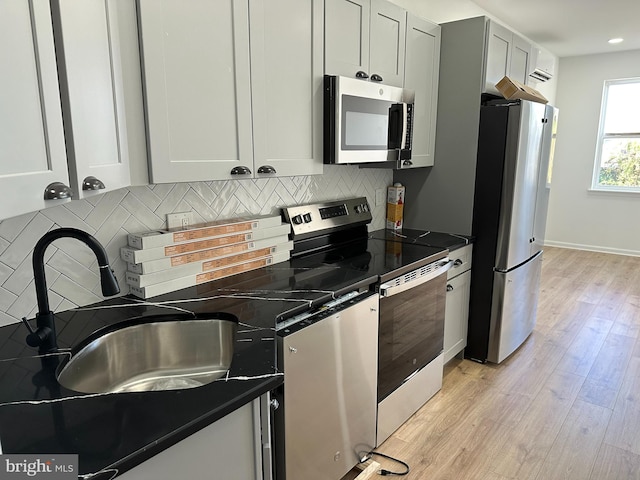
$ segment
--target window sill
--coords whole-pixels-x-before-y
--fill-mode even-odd
[[[593,187],[586,189],[589,194],[603,195],[602,194],[608,195],[619,196],[640,196],[640,189],[636,190],[611,189],[594,188]]]

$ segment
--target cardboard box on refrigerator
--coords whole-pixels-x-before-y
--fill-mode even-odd
[[[505,75],[496,85],[496,87],[501,94],[507,99],[523,99],[545,104],[549,102],[541,93],[534,89],[506,76]]]

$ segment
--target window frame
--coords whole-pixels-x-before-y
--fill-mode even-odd
[[[590,190],[600,192],[634,193],[639,195],[640,191],[640,185],[631,187],[627,186],[609,185],[603,185],[599,184],[602,156],[602,151],[605,140],[619,138],[637,138],[640,142],[640,132],[619,133],[607,134],[604,130],[609,90],[609,86],[632,83],[640,85],[640,77],[632,77],[630,78],[605,80],[603,90],[600,111],[599,123],[592,177],[591,186]]]

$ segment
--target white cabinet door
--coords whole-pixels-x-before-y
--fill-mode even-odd
[[[447,292],[445,310],[444,351],[444,363],[448,362],[466,346],[467,340],[468,317],[469,309],[470,279],[471,271],[469,270],[447,281]]]
[[[377,75],[382,78],[382,83],[399,87],[403,87],[405,71],[405,43],[407,20],[407,12],[395,4],[382,0],[372,0],[371,8],[370,31],[370,76]]]
[[[358,72],[363,72],[370,78],[376,75],[382,78],[381,83],[402,87],[404,78],[405,39],[406,25],[406,11],[400,7],[384,0],[325,0],[325,74],[338,75],[354,78]]]
[[[251,85],[253,132],[254,173],[256,177],[271,176],[321,174],[323,170],[322,146],[323,56],[323,0],[249,0],[250,18]]]
[[[230,174],[234,167],[245,166],[251,168],[253,159],[248,18],[248,5],[247,1],[227,0],[139,0],[139,7],[148,130],[148,140],[152,183],[181,182],[244,177]]]
[[[47,206],[44,196],[45,187],[52,182],[68,183],[67,166],[50,9],[48,0],[14,0],[0,2],[0,63],[3,67],[0,77],[0,187],[3,192],[3,200],[0,204],[0,220],[27,212],[39,210]]]
[[[524,84],[526,84],[528,77],[531,52],[532,45],[524,39],[513,33],[513,38],[511,54],[510,77]]]
[[[58,44],[62,46],[58,51],[58,61],[62,102],[65,113],[65,128],[71,185],[75,198],[81,198],[94,194],[117,189],[130,185],[130,175],[122,85],[122,74],[119,59],[118,31],[116,6],[113,0],[57,0],[54,4],[54,22]],[[100,189],[95,182],[83,182],[92,177],[100,181],[104,187]]]
[[[212,478],[219,479],[258,480],[264,477],[257,467],[261,464],[261,452],[255,447],[259,444],[260,432],[256,430],[256,414],[255,401],[242,407],[147,460],[134,468],[117,477],[122,480],[175,479],[205,479]]]
[[[345,76],[353,78],[359,70],[369,74],[370,8],[371,10],[370,0],[325,0],[325,74]]]
[[[483,91],[500,95],[495,86],[504,76],[508,76],[510,71],[511,53],[513,33],[506,28],[490,20],[487,34],[486,53],[485,78],[485,87]]]
[[[422,167],[434,165],[434,154],[440,54],[440,26],[419,18],[409,13],[407,19],[405,72],[404,87],[415,91],[415,97],[411,167]]]

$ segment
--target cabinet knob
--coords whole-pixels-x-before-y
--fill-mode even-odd
[[[272,410],[276,410],[278,409],[280,405],[278,400],[274,398],[269,402],[269,404]]]
[[[53,182],[46,187],[44,193],[44,200],[49,200],[69,198],[72,196],[72,190],[68,186],[61,182]]]
[[[244,166],[237,166],[232,169],[230,173],[233,175],[249,175],[252,173],[250,169],[248,167]]]
[[[357,71],[355,77],[361,79],[368,79],[369,77],[369,76],[366,72],[362,71]]]
[[[454,287],[452,285],[448,284],[446,287],[446,291],[449,292],[454,290]]]
[[[371,74],[371,81],[380,82],[384,81],[383,80],[383,78],[381,76],[377,74],[373,74],[372,76]]]
[[[275,168],[269,165],[263,165],[258,168],[257,173],[262,174],[273,174],[277,173]]]
[[[105,189],[104,183],[100,180],[93,176],[87,176],[82,183],[82,190],[87,191]]]

